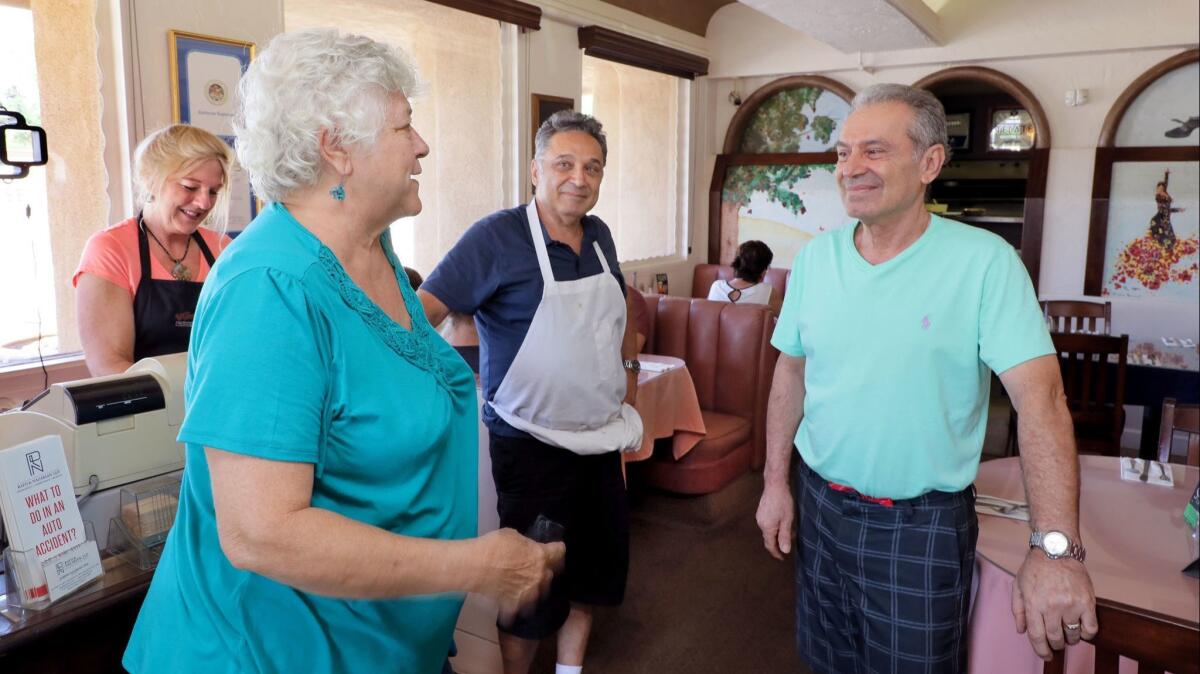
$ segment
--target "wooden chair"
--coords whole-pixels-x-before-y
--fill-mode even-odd
[[[1051,333],[1078,333],[1100,335],[1109,335],[1111,327],[1111,301],[1097,302],[1074,300],[1047,300],[1040,303]],[[1010,414],[1005,450],[1005,456],[1015,455],[1017,451],[1017,415],[1014,409]]]
[[[1076,445],[1081,453],[1098,453],[1115,456],[1120,453],[1120,441],[1124,426],[1124,400],[1128,342],[1128,335],[1113,336],[1061,333],[1052,333],[1052,337],[1059,359],[1065,394],[1075,428]],[[1110,363],[1110,355],[1115,357],[1116,363]]]
[[[1097,618],[1101,629],[1091,642],[1095,649],[1095,674],[1117,674],[1119,670],[1119,659],[1121,656],[1137,661],[1139,674],[1162,673],[1167,670],[1173,674],[1200,674],[1200,661],[1195,654],[1200,635],[1195,624],[1155,613],[1101,600],[1097,604]],[[1043,665],[1043,674],[1061,674],[1064,670],[1065,659],[1063,652],[1057,651],[1053,660]]]
[[[1128,341],[1127,334],[1118,337],[1077,333],[1050,333],[1058,355],[1065,393],[1074,425],[1077,448],[1082,453],[1097,453],[1115,456],[1120,453],[1120,441],[1124,425],[1124,399]],[[1017,416],[1015,409],[1011,415],[1006,455],[1018,453],[1016,428]],[[1116,363],[1109,363],[1109,356],[1115,356]]]
[[[1163,403],[1162,418],[1160,429],[1158,460],[1163,463],[1170,462],[1172,455],[1172,444],[1177,433],[1185,434],[1187,445],[1186,454],[1182,455],[1183,463],[1194,466],[1200,466],[1200,405],[1178,405],[1174,398],[1166,398]]]
[[[1111,330],[1111,321],[1112,307],[1110,301],[1098,302],[1071,300],[1050,300],[1040,302],[1051,332],[1099,334],[1109,335]],[[1096,325],[1101,320],[1102,326]]]

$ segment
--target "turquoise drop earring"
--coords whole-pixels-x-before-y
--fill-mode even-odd
[[[346,196],[343,184],[339,183],[339,184],[330,190],[330,194],[335,201],[341,202],[345,200]]]

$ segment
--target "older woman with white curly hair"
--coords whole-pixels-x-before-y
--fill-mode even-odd
[[[363,37],[315,30],[277,36],[252,64],[241,81],[236,149],[258,195],[272,203],[221,257],[204,287],[195,316],[185,393],[186,417],[179,438],[187,453],[178,515],[123,660],[129,671],[374,671],[441,672],[465,591],[493,596],[507,612],[528,604],[546,589],[565,552],[561,543],[539,544],[506,529],[474,539],[477,523],[477,433],[475,385],[470,369],[430,326],[392,248],[387,226],[421,209],[416,176],[429,148],[413,126],[408,98],[416,75],[398,50]]]

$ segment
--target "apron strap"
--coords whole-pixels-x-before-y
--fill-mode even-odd
[[[208,265],[209,269],[211,269],[214,263],[214,258],[210,249],[198,230],[193,232],[192,236],[201,252]]]
[[[526,210],[529,227],[545,287],[551,287],[555,282],[546,247],[539,217],[536,208],[536,201],[531,201],[528,205]]]
[[[594,249],[605,274],[611,274],[607,260],[598,242],[594,240],[593,243]]]
[[[151,269],[149,248],[147,235],[145,231],[143,219],[140,212],[137,217],[138,233],[138,241],[141,275],[139,279],[139,285],[151,279]]]

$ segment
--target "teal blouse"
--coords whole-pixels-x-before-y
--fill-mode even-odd
[[[356,286],[332,253],[280,204],[272,204],[224,252],[204,285],[192,330],[185,397],[186,416],[178,439],[186,445],[186,462],[177,517],[122,662],[131,672],[349,672],[366,671],[441,672],[463,596],[426,596],[387,600],[357,600],[314,595],[232,566],[220,548],[204,446],[276,461],[312,463],[314,470],[312,505],[401,535],[460,540],[477,534],[477,409],[473,375],[464,362],[433,330],[394,255],[387,232],[381,236],[413,323],[411,332],[396,324]]]

